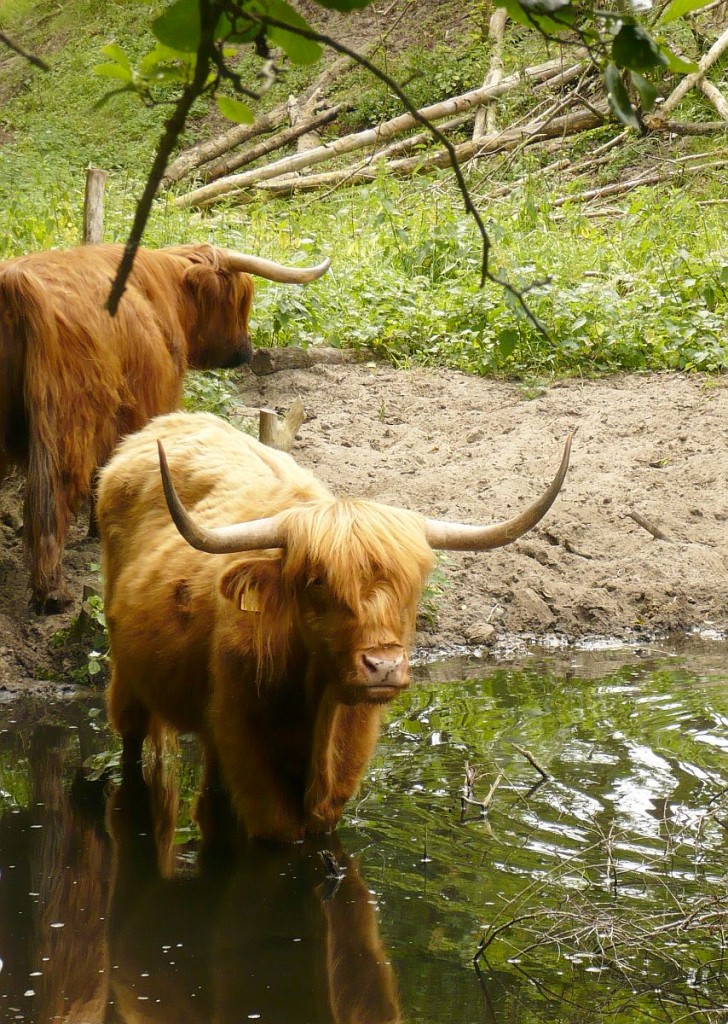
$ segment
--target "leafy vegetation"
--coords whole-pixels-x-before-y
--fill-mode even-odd
[[[144,240],[150,245],[207,240],[289,262],[308,262],[330,254],[334,270],[315,285],[298,290],[261,283],[254,309],[254,338],[258,345],[323,344],[371,348],[399,365],[418,363],[448,366],[474,373],[523,377],[666,369],[720,371],[728,358],[728,236],[721,170],[635,192],[592,214],[569,194],[628,176],[635,165],[650,166],[660,157],[652,140],[635,137],[631,144],[593,175],[562,182],[542,173],[547,157],[527,152],[484,162],[468,181],[493,241],[493,268],[528,290],[528,304],[547,329],[548,337],[539,333],[508,294],[496,286],[479,287],[480,242],[447,173],[400,183],[382,175],[374,184],[310,199],[232,207],[201,218],[176,208],[168,195],[156,200]],[[127,52],[141,54],[150,42],[146,8],[105,6],[101,13],[87,0],[73,0],[62,11],[42,2],[34,10],[44,19],[24,43],[43,47],[52,69],[47,75],[17,60],[3,82],[0,129],[8,141],[0,148],[0,199],[5,217],[0,257],[80,241],[85,167],[91,162],[108,168],[106,239],[126,239],[167,107],[144,108],[133,95],[117,96],[97,107],[109,83],[90,74],[104,44],[117,43]],[[460,89],[485,74],[487,49],[473,36],[466,49],[435,47],[427,58],[418,47],[400,56],[396,67],[424,70],[409,86],[415,91],[440,73],[443,91]],[[219,411],[225,403],[226,378],[209,376],[190,385],[190,404]],[[601,129],[575,145],[574,156],[604,140]],[[5,28],[27,24],[28,12],[16,4]],[[684,152],[707,145],[702,141],[685,143]],[[302,83],[303,68],[295,68],[296,83]],[[85,33],[70,30],[83,22]]]

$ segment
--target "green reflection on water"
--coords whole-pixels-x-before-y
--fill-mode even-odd
[[[724,958],[728,907],[726,845],[728,822],[728,673],[703,678],[680,667],[646,668],[629,664],[600,679],[548,674],[542,670],[496,671],[462,682],[423,682],[397,708],[379,748],[359,803],[350,809],[341,838],[350,845],[360,844],[363,870],[373,882],[382,906],[382,933],[391,949],[411,1020],[440,1021],[444,1004],[461,1020],[674,1020],[697,1012],[702,1019],[723,1019],[728,997]],[[482,801],[501,777],[485,815],[473,804],[461,805],[466,763],[474,772],[473,796]],[[472,959],[482,941],[487,942],[478,985],[474,981]],[[544,782],[523,751],[550,773]]]
[[[384,948],[396,974],[402,1021],[420,1024],[447,1022],[558,1022],[725,1021],[728,995],[724,957],[728,920],[726,849],[728,826],[728,650],[715,646],[708,673],[696,657],[594,667],[563,659],[496,669],[474,662],[424,667],[416,684],[394,707],[358,799],[349,805],[337,837],[370,891]],[[24,979],[47,940],[43,901],[59,888],[34,876],[66,873],[78,863],[79,837],[70,838],[61,793],[69,794],[79,765],[114,767],[115,741],[105,729],[95,700],[91,709],[84,702],[11,708],[0,723],[0,961],[0,997],[22,1004],[13,1019],[46,1024],[23,992]],[[184,742],[180,770],[177,871],[194,888],[195,852],[189,816],[198,775],[192,744]],[[110,845],[100,842],[98,821],[93,830],[100,919],[112,877]],[[305,1021],[292,994],[286,1024],[330,1021],[328,1013]],[[191,954],[196,963],[216,954],[202,945],[210,931],[209,920]],[[25,923],[13,930],[9,913],[24,905]],[[466,764],[472,772],[468,803],[462,802]],[[282,964],[273,957],[268,967],[273,986]],[[90,937],[95,922],[79,922]],[[543,781],[533,762],[549,772]],[[491,795],[485,813],[477,804]],[[485,945],[475,970],[472,958]]]

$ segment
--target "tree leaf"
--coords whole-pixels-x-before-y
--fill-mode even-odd
[[[114,43],[105,45],[101,48],[101,52],[106,56],[110,58],[117,63],[131,72],[131,65],[122,47],[117,44]]]
[[[175,50],[185,53],[196,52],[199,45],[201,27],[199,5],[198,0],[177,0],[152,22],[152,29],[157,39],[163,44]]]
[[[139,63],[139,72],[145,76],[151,77],[159,74],[161,69],[168,69],[173,62],[178,63],[183,60],[183,69],[185,76],[188,72],[189,64],[189,58],[185,59],[179,52],[159,43],[155,48],[144,56]]]
[[[313,63],[321,57],[322,49],[318,43],[296,34],[277,27],[271,27],[265,32],[271,42],[281,47],[289,58],[295,63],[305,65]],[[266,0],[263,5],[264,11],[277,21],[284,22],[294,28],[300,28],[311,31],[310,27],[304,18],[284,0]]]
[[[665,64],[670,71],[680,74],[689,74],[697,72],[699,68],[697,63],[685,59],[676,54],[666,45],[662,44],[659,48],[665,59]]]
[[[605,83],[607,87],[610,106],[619,120],[626,125],[639,129],[640,124],[635,111],[631,103],[619,69],[614,63],[610,63],[605,70]]]
[[[634,85],[640,96],[643,111],[648,114],[654,107],[657,96],[657,90],[654,85],[636,71],[630,70],[629,74]]]
[[[101,76],[117,79],[130,84],[133,82],[133,73],[129,67],[125,67],[118,63],[112,62],[97,65],[93,68],[94,73]]]
[[[693,11],[698,10],[706,5],[706,0],[671,0],[659,19],[659,24],[665,24]]]
[[[643,26],[636,24],[623,23],[612,42],[612,58],[617,67],[628,68],[639,71],[668,63],[660,48],[653,40]]]
[[[565,0],[495,0],[497,6],[504,7],[508,13],[512,21],[530,28],[535,28],[550,33],[559,33],[574,23],[575,13],[570,3]]]
[[[248,105],[238,100],[223,96],[217,96],[216,101],[218,108],[223,116],[237,123],[244,124],[249,124],[253,123],[255,119],[255,115]]]

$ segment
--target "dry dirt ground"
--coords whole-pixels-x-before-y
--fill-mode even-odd
[[[554,475],[566,434],[577,427],[571,466],[562,494],[539,527],[509,547],[483,554],[451,553],[440,559],[422,618],[417,648],[496,647],[516,635],[575,640],[589,637],[650,638],[699,630],[720,633],[728,631],[728,380],[666,374],[559,383],[532,394],[521,386],[442,371],[398,370],[382,365],[319,365],[258,376],[246,369],[239,378],[239,416],[256,417],[260,406],[285,410],[299,396],[308,414],[294,444],[294,455],[336,490],[410,507],[432,516],[476,522],[506,519],[531,501]],[[0,688],[7,693],[45,679],[63,679],[69,671],[69,652],[52,637],[74,623],[84,583],[98,583],[99,544],[86,537],[84,516],[70,534],[66,559],[67,575],[79,602],[64,615],[42,618],[30,611],[20,532],[22,481],[10,479],[0,494]],[[656,539],[631,514],[658,528],[667,539]]]

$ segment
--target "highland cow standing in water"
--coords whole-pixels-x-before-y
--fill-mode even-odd
[[[237,821],[248,837],[288,841],[333,829],[358,785],[378,737],[383,707],[410,684],[408,653],[414,637],[417,605],[437,548],[482,551],[508,544],[536,525],[555,500],[567,471],[570,439],[555,479],[541,498],[515,518],[493,526],[470,526],[444,522],[370,501],[338,497],[288,455],[266,447],[210,414],[174,414],[154,419],[144,430],[124,441],[101,474],[98,505],[112,661],[108,701],[111,721],[123,736],[123,762],[128,772],[138,766],[145,738],[165,726],[200,734],[207,762],[203,793],[228,792]]]

